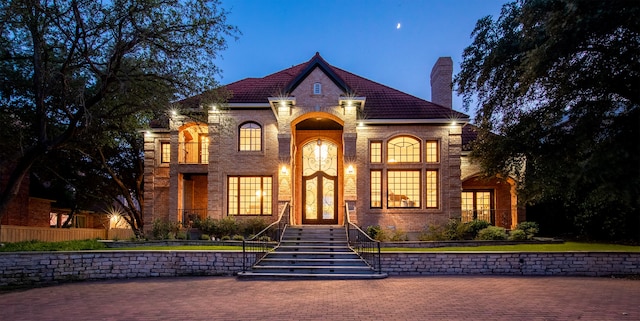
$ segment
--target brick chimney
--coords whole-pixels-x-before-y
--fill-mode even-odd
[[[452,87],[453,65],[452,57],[440,57],[433,66],[430,77],[431,91],[431,102],[450,108],[452,108]]]

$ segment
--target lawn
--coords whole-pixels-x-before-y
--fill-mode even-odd
[[[388,252],[397,251],[439,252],[452,251],[486,251],[509,252],[558,252],[573,251],[596,252],[640,252],[640,246],[621,245],[617,244],[599,243],[575,242],[564,242],[566,243],[544,244],[529,244],[485,246],[467,247],[450,247],[428,248],[382,248],[382,251]]]
[[[601,243],[573,242],[566,242],[558,244],[528,244],[467,247],[412,248],[395,247],[391,248],[384,247],[380,250],[384,252],[406,251],[417,252],[437,252],[460,251],[485,251],[508,252],[554,252],[573,251],[596,252],[640,252],[640,246],[636,246]],[[0,248],[0,252],[37,251],[68,251],[91,250],[115,250],[135,251],[158,250],[181,251],[241,251],[243,246],[233,245],[195,245],[173,246],[138,246],[123,248],[108,248],[102,243],[95,240],[83,240],[79,241],[50,242],[32,241],[10,243],[6,243]]]

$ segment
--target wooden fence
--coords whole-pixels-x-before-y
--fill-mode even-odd
[[[74,228],[52,228],[34,227],[5,225],[0,226],[0,242],[16,242],[34,240],[52,242],[73,240],[94,239],[128,239],[134,236],[132,229],[112,229],[108,230],[102,229]]]

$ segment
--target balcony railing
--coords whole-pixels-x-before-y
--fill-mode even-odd
[[[208,148],[208,143],[188,142],[179,143],[179,157],[178,159],[180,164],[207,164],[209,155]]]
[[[345,227],[348,239],[349,245],[353,250],[357,252],[359,256],[367,262],[377,273],[382,274],[381,263],[381,257],[380,242],[373,239],[356,225],[350,221],[349,212],[349,207],[347,203],[345,203]]]
[[[205,208],[203,209],[179,209],[180,214],[181,213],[183,225],[188,226],[192,226],[195,221],[200,220],[204,220],[207,216],[207,209]]]

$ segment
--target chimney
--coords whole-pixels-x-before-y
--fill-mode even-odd
[[[432,102],[452,109],[452,87],[453,65],[451,57],[440,57],[434,65],[430,75],[431,93],[431,100]]]

